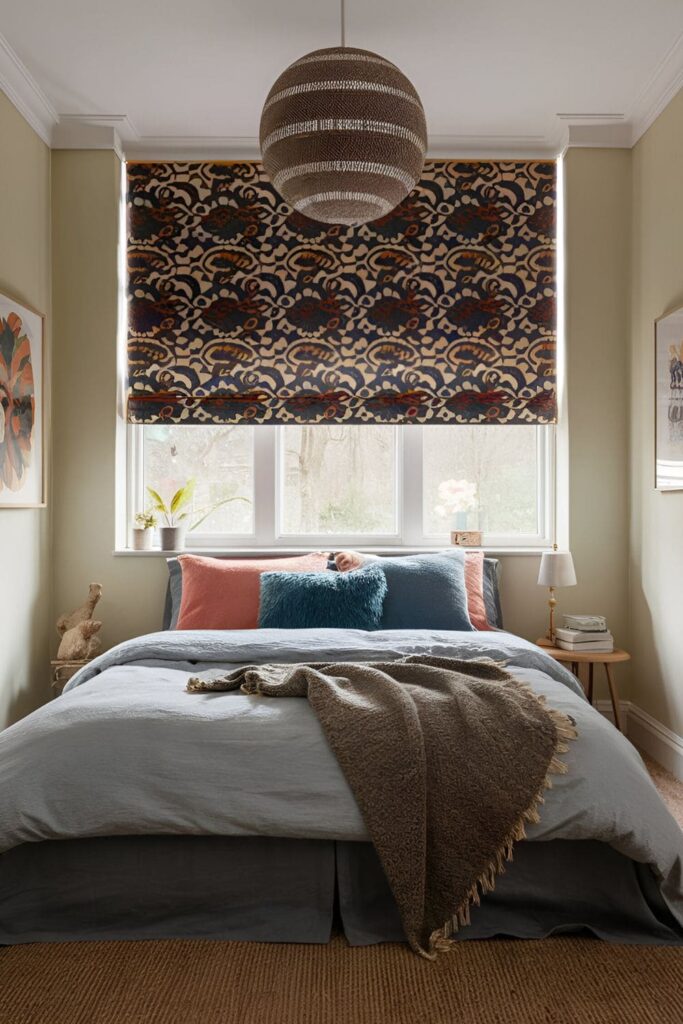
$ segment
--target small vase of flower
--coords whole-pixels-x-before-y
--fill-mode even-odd
[[[135,517],[135,526],[132,531],[133,545],[133,550],[139,551],[152,550],[153,529],[157,524],[157,519],[153,512],[146,511],[137,513]]]
[[[439,504],[435,506],[435,512],[442,518],[449,518],[451,531],[464,531],[470,528],[470,513],[478,507],[477,485],[465,479],[448,479],[440,483],[438,487]]]

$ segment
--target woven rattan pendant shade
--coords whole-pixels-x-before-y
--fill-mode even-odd
[[[316,221],[349,225],[360,225],[387,215],[409,194],[421,176],[427,144],[426,123],[421,101],[414,87],[396,66],[381,56],[362,49],[335,47],[312,52],[291,64],[275,82],[265,102],[260,125],[260,138],[263,166],[276,190],[294,209]]]

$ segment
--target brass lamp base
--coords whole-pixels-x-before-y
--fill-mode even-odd
[[[549,607],[549,626],[543,646],[554,646],[555,642],[554,615],[557,602],[555,595],[555,588],[550,586],[548,603]]]

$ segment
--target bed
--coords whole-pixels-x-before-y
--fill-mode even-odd
[[[166,631],[133,639],[103,654],[70,681],[63,695],[0,734],[0,943],[193,936],[280,941],[326,942],[336,914],[349,942],[360,945],[403,938],[400,920],[355,799],[306,700],[265,701],[240,692],[188,695],[186,680],[200,672],[254,663],[389,661],[417,653],[497,662],[575,721],[578,735],[565,756],[569,771],[556,779],[538,823],[530,826],[506,871],[456,938],[464,940],[503,935],[528,938],[581,930],[618,942],[680,944],[683,940],[683,843],[680,829],[663,804],[633,746],[588,704],[576,679],[539,648],[505,631],[483,633],[436,630],[261,629]]]

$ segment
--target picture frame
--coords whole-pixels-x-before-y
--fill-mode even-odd
[[[661,491],[683,490],[683,306],[655,320],[655,488]]]
[[[45,508],[47,503],[46,484],[46,457],[45,390],[46,386],[45,315],[10,295],[0,292],[0,390],[3,394],[3,407],[0,411],[0,509]]]

